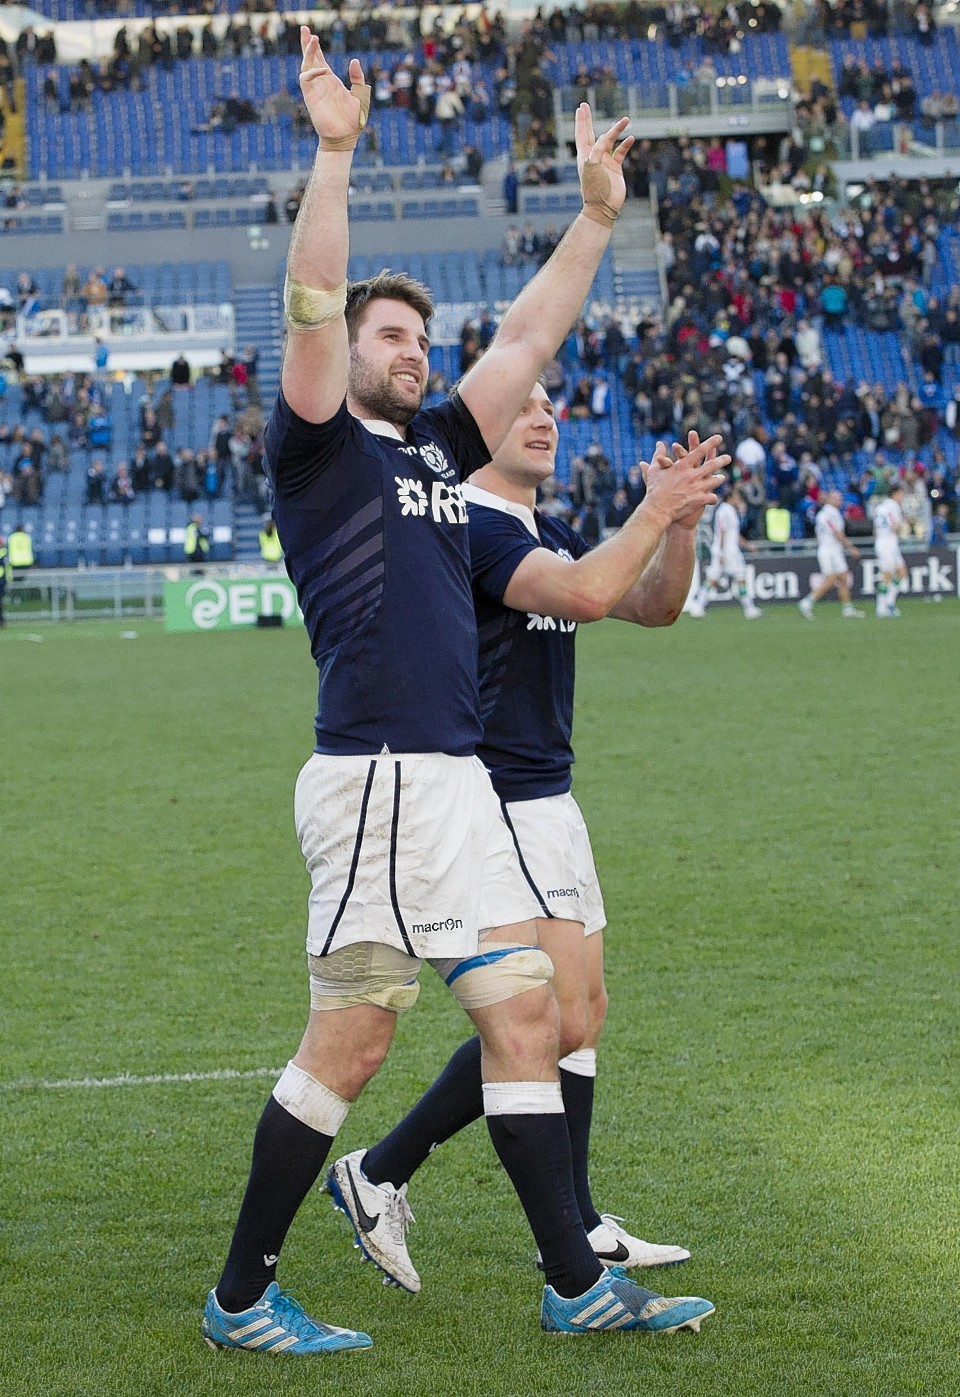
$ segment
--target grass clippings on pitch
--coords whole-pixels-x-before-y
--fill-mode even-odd
[[[211,1353],[199,1342],[199,1311],[229,1240],[268,1076],[49,1089],[24,1083],[278,1068],[294,1050],[306,1008],[302,952],[306,881],[292,829],[292,781],[310,746],[315,684],[305,640],[297,631],[171,636],[141,622],[134,642],[109,625],[43,630],[39,645],[14,626],[0,636],[5,747],[2,912],[3,1291],[0,1388],[5,1397],[202,1397],[223,1394],[639,1394],[649,1397],[890,1397],[960,1393],[958,1173],[958,849],[956,727],[960,605],[905,602],[902,622],[841,623],[836,608],[821,607],[812,626],[783,608],[750,625],[730,611],[648,635],[614,623],[582,630],[576,791],[590,822],[607,900],[610,1018],[601,1056],[593,1171],[596,1198],[648,1237],[690,1246],[690,1264],[646,1276],[664,1292],[708,1294],[718,1306],[700,1336],[542,1336],[530,1236],[480,1123],[433,1158],[414,1182],[411,1250],[425,1284],[419,1298],[385,1290],[351,1248],[346,1224],[320,1195],[305,1204],[285,1251],[281,1276],[320,1318],[370,1329],[374,1351],[312,1361]],[[420,1005],[402,1020],[393,1057],[343,1128],[343,1150],[366,1144],[427,1083],[464,1032],[459,1013],[427,975]]]

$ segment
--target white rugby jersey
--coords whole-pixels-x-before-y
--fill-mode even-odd
[[[904,521],[903,513],[899,504],[893,498],[887,498],[878,504],[874,513],[874,530],[877,538],[897,538]]]
[[[724,501],[717,506],[713,520],[713,544],[715,551],[720,552],[739,547],[741,520],[737,509],[728,501]]]
[[[840,510],[834,505],[826,504],[817,513],[815,523],[815,533],[819,543],[832,543],[836,541],[838,535],[842,537],[845,532],[845,524]]]

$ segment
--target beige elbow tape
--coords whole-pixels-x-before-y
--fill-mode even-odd
[[[284,284],[284,311],[287,322],[291,329],[299,331],[315,331],[336,320],[345,312],[347,286],[346,281],[332,291],[320,291],[304,285],[293,278],[287,273]]]

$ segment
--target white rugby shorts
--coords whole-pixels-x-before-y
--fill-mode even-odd
[[[536,917],[541,910],[521,872],[513,842],[486,770],[478,758],[437,754],[383,754],[376,757],[312,754],[298,776],[294,800],[296,829],[311,881],[308,909],[307,952],[315,957],[356,942],[384,943],[422,959],[467,957],[477,953],[481,932]]]
[[[515,840],[522,870],[539,903],[538,915],[583,923],[585,936],[601,930],[606,926],[605,912],[588,831],[579,807],[570,792],[533,800],[510,802],[504,806],[507,820]]]
[[[742,550],[738,547],[732,547],[725,550],[712,552],[707,571],[707,580],[713,582],[720,582],[725,576],[738,581],[746,576],[746,564]]]
[[[817,546],[817,553],[818,567],[823,577],[846,574],[848,570],[848,565],[843,548],[838,543],[822,542]]]
[[[876,559],[881,573],[894,573],[904,566],[904,561],[899,541],[896,537],[882,535],[876,539]]]

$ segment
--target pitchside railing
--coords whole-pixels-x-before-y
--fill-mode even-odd
[[[18,627],[36,623],[92,620],[165,619],[169,630],[202,630],[256,624],[259,617],[270,616],[294,623],[297,618],[296,598],[281,565],[230,562],[202,567],[190,564],[179,566],[34,570],[13,578],[8,587],[5,606],[8,621]],[[791,541],[783,545],[764,541],[758,551],[747,555],[748,587],[759,603],[795,602],[805,595],[817,566],[815,541]],[[930,548],[920,541],[902,544],[909,575],[909,595],[935,600],[960,596],[960,534],[953,534],[947,547]],[[871,540],[857,540],[862,556],[851,564],[854,595],[868,599],[875,594],[877,570]],[[731,588],[720,599],[735,600]]]

